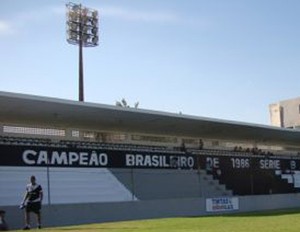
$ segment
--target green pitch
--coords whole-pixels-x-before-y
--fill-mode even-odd
[[[44,231],[55,232],[65,232],[69,231],[80,232],[89,232],[93,231],[106,232],[166,232],[175,232],[280,232],[300,232],[300,209],[291,211],[279,211],[264,213],[239,214],[235,215],[201,217],[179,218],[174,218],[150,220],[131,221],[110,223],[92,224],[68,227],[48,228],[43,229]]]

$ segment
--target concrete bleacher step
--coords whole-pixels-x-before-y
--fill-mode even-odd
[[[290,184],[294,184],[292,185],[296,188],[300,188],[300,173],[297,171],[293,172],[295,173],[289,174],[282,174],[280,175],[282,179],[287,181]]]
[[[288,182],[288,183],[292,184],[294,182],[293,177],[291,174],[282,174],[281,177],[282,179],[286,179]]]
[[[300,182],[295,182],[294,185],[295,188],[300,188]]]
[[[201,179],[210,182],[208,181],[213,181],[214,180],[212,175],[206,174],[201,174],[203,175],[199,174]]]
[[[219,183],[219,180],[212,178],[214,177],[210,174],[206,174],[208,173],[204,170],[198,170],[198,173],[200,177],[199,181],[200,180],[202,188],[206,190],[201,192],[203,193],[203,197],[208,197],[227,196],[232,196],[233,194],[231,190],[227,190],[225,185]]]
[[[199,168],[198,173],[201,175],[206,175],[207,174],[206,170],[200,169]]]

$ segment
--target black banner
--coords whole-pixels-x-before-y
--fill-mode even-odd
[[[162,152],[146,151],[124,150],[96,149],[61,148],[49,147],[0,145],[0,166],[30,166],[53,167],[81,167],[126,168],[172,169],[204,169],[208,171],[227,169],[239,171],[256,170],[272,170],[293,171],[300,170],[300,157],[276,157],[254,156],[220,155],[214,155],[204,154],[204,149],[201,155],[183,154],[179,152]]]
[[[213,156],[209,155],[203,155],[198,156],[200,168],[210,170],[227,169],[238,170],[242,171],[243,170],[274,170],[289,171],[293,171],[300,170],[300,157],[294,156],[285,156],[287,157],[281,156],[282,157],[274,156],[266,156],[260,155],[238,156],[233,153],[233,155],[221,155],[223,156],[217,155]]]
[[[182,155],[182,153],[164,153],[149,151],[150,152],[142,151],[129,151],[96,149],[58,148],[31,146],[20,146],[0,145],[0,166],[30,166],[53,167],[81,167],[126,168],[144,168],[177,169],[192,169],[196,168],[195,157],[192,155]]]

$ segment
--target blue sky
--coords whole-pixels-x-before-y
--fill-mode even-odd
[[[140,108],[230,120],[262,124],[269,124],[269,116],[268,105],[278,101],[298,97],[300,82],[300,0],[192,0],[188,1],[170,0],[154,0],[150,1],[132,0],[115,1],[111,0],[87,0],[80,2],[85,6],[99,10],[100,17],[100,44],[96,48],[84,48],[85,101],[114,105],[116,101],[125,98],[130,105],[140,101]],[[34,1],[0,0],[0,91],[4,91],[39,95],[74,100],[78,100],[78,47],[66,43],[65,4],[69,1],[55,0]]]

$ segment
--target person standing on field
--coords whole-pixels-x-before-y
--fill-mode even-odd
[[[31,176],[30,178],[30,182],[26,187],[26,191],[21,205],[20,208],[25,209],[25,226],[22,230],[30,230],[31,226],[30,225],[30,213],[32,212],[36,215],[37,221],[37,225],[38,229],[41,229],[41,205],[43,198],[43,193],[41,185],[37,184],[35,176]]]
[[[4,210],[0,210],[0,231],[6,231],[8,230],[8,226],[5,220],[5,212]]]

